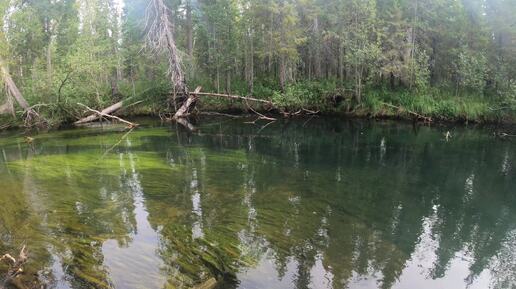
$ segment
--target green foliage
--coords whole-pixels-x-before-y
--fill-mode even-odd
[[[320,82],[316,81],[310,82],[300,82],[286,86],[284,92],[276,91],[273,94],[272,98],[273,102],[286,109],[294,110],[303,108],[322,109],[326,108],[327,97],[336,92],[336,86],[335,82],[327,81]]]
[[[411,1],[389,0],[231,0],[209,1],[171,0],[165,2],[169,9],[176,43],[180,50],[188,86],[192,90],[200,84],[205,91],[246,95],[273,100],[286,109],[308,107],[336,111],[361,110],[382,111],[381,102],[391,102],[447,117],[491,117],[487,105],[502,114],[512,115],[515,107],[516,28],[511,23],[516,7],[503,0],[489,0],[481,5],[475,1],[427,0]],[[121,99],[140,98],[147,104],[138,113],[158,112],[167,109],[166,93],[169,86],[166,56],[145,48],[144,41],[149,28],[144,21],[153,14],[146,15],[147,0],[125,0],[123,10],[114,0],[0,1],[0,10],[4,25],[0,31],[0,56],[19,88],[31,105],[43,104],[39,110],[53,122],[70,121],[80,116],[78,101],[99,109]],[[346,101],[329,103],[328,98],[342,96]],[[205,103],[227,105],[227,100],[210,100]],[[4,103],[5,93],[0,92],[0,105]],[[390,98],[398,93],[397,99]]]
[[[478,91],[483,91],[485,86],[485,82],[487,63],[487,59],[482,52],[472,51],[464,47],[458,55],[457,72],[458,84],[463,87]]]

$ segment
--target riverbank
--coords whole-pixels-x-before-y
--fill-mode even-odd
[[[378,88],[369,90],[358,102],[352,90],[339,88],[332,84],[316,82],[305,82],[289,86],[284,92],[259,86],[252,97],[273,102],[275,107],[257,103],[252,104],[232,99],[217,97],[201,97],[195,112],[214,113],[241,116],[258,112],[276,118],[290,117],[316,113],[317,115],[367,119],[388,119],[418,121],[428,123],[434,122],[457,123],[504,124],[515,124],[516,120],[511,104],[493,97],[488,98],[472,95],[452,95],[437,90],[421,93],[406,91],[394,91]],[[153,116],[158,117],[164,113],[168,96],[166,89],[158,87],[139,96],[133,97],[127,103],[138,103],[118,111],[117,115],[129,118],[137,116]],[[71,124],[85,114],[82,108],[67,104],[63,105],[42,106],[38,112],[48,121],[49,128],[57,128]],[[14,117],[3,115],[0,119],[0,130],[15,129],[24,127],[22,116]],[[231,93],[245,95],[243,91],[237,91]],[[102,105],[109,105],[108,101]]]

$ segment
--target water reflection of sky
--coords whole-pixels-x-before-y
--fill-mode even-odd
[[[480,131],[465,131],[463,135],[456,134],[456,143],[443,143],[439,132],[429,128],[415,135],[409,127],[398,125],[361,128],[356,134],[352,127],[340,127],[338,133],[321,137],[321,127],[296,128],[295,124],[276,132],[272,125],[267,137],[257,135],[251,128],[238,125],[228,127],[226,133],[178,134],[165,128],[137,130],[112,149],[119,135],[87,134],[82,139],[58,137],[42,141],[39,148],[27,154],[21,145],[2,146],[0,180],[7,186],[0,190],[0,202],[15,201],[30,215],[45,215],[44,222],[29,218],[20,222],[27,230],[21,237],[0,232],[0,246],[9,245],[10,240],[23,241],[26,235],[34,234],[32,246],[38,246],[39,262],[47,267],[55,279],[52,288],[103,288],[88,282],[89,272],[109,288],[188,288],[211,275],[235,273],[236,279],[225,280],[223,288],[318,289],[363,288],[368,289],[509,288],[514,284],[516,263],[516,223],[513,218],[516,207],[512,194],[516,186],[513,180],[512,158],[516,152],[511,146],[485,138]],[[20,225],[1,213],[2,228],[12,229]],[[81,250],[75,249],[76,242],[82,245]]]

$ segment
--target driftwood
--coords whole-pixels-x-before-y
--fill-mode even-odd
[[[118,104],[118,103],[102,111],[95,110],[83,104],[79,103],[77,104],[80,105],[84,107],[88,110],[95,113],[97,115],[93,115],[86,118],[85,119],[89,118],[95,120],[101,117],[105,117],[117,120],[118,121],[127,124],[129,128],[133,128],[138,126],[138,124],[130,122],[119,117],[109,114],[108,109]],[[76,125],[84,123],[90,121],[84,121],[84,119],[83,119],[73,123]],[[120,105],[121,107],[121,103],[120,101]],[[97,117],[92,117],[95,116]]]
[[[74,121],[74,125],[77,125],[86,123],[94,121],[100,119],[103,115],[107,115],[111,114],[115,112],[123,107],[123,102],[121,101],[119,102],[114,104],[104,109],[99,113],[95,113],[79,120],[75,122]],[[86,105],[80,104],[78,104],[84,106]],[[87,107],[90,111],[92,110]]]
[[[421,120],[422,120],[429,123],[432,122],[432,118],[427,116],[422,115],[418,113],[408,110],[400,106],[396,106],[389,103],[386,103],[382,102],[382,104],[388,107],[393,108],[398,110],[407,112],[408,114],[413,115],[416,119]]]
[[[251,107],[247,102],[247,100],[246,99],[246,104],[248,108],[249,109],[259,116],[257,119],[252,122],[247,122],[250,123],[254,124],[259,120],[265,120],[273,122],[277,120],[276,118],[268,117],[258,112]]]
[[[316,115],[320,113],[319,111],[315,111],[303,108],[293,113],[285,111],[282,111],[282,115],[286,118],[303,115]]]
[[[24,245],[19,254],[18,259],[16,259],[10,255],[6,254],[0,257],[0,261],[4,262],[10,267],[5,275],[2,286],[0,284],[0,289],[8,288],[13,285],[18,288],[25,288],[21,282],[17,277],[24,272],[23,269],[23,265],[27,262],[28,258],[28,251]]]

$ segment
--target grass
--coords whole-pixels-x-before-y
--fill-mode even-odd
[[[265,78],[255,82],[253,92],[253,97],[270,100],[274,102],[279,110],[297,111],[303,108],[319,111],[323,114],[342,114],[353,117],[394,118],[412,118],[408,111],[414,112],[437,120],[469,122],[512,123],[516,122],[513,111],[512,98],[505,96],[499,96],[487,97],[475,92],[463,92],[458,95],[455,91],[444,88],[430,88],[423,91],[413,91],[401,88],[393,90],[385,86],[365,87],[361,103],[357,102],[351,85],[337,85],[337,81],[333,80],[301,81],[287,85],[283,91],[273,79]],[[150,83],[137,82],[135,86],[124,84],[120,86],[122,94],[143,102],[122,112],[125,116],[138,115],[155,115],[166,110],[167,106],[166,101],[170,88],[166,82]],[[84,113],[75,104],[80,98],[73,96],[67,96],[59,103],[47,105],[41,108],[40,113],[48,120],[52,127],[72,122]],[[248,110],[243,103],[222,98],[203,98],[199,106],[199,110],[240,112]],[[195,79],[189,82],[191,87],[201,85],[204,91],[217,91],[210,79]],[[231,94],[249,95],[246,81],[233,81]],[[14,128],[21,125],[21,114],[16,120],[3,116],[0,120],[0,128]],[[104,96],[101,103],[90,103],[90,107],[100,108],[114,102],[109,96]],[[399,109],[391,108],[387,103],[401,108]],[[267,108],[257,106],[258,110]]]

